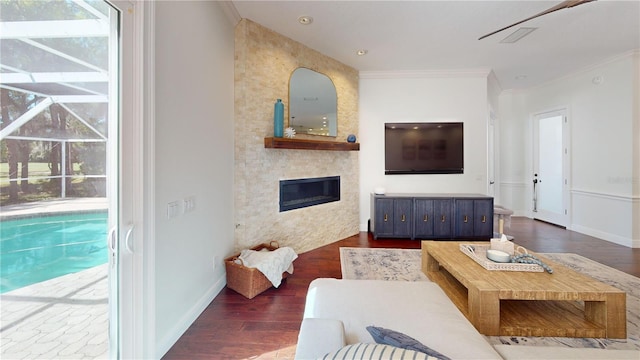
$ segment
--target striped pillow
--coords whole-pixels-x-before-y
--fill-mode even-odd
[[[411,350],[394,347],[389,345],[364,343],[358,343],[354,344],[348,345],[334,352],[329,353],[320,358],[323,360],[356,359],[379,360],[438,360],[424,353]]]

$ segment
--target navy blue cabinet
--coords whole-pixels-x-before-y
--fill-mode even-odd
[[[414,227],[415,231],[414,235],[419,237],[423,237],[428,238],[433,237],[434,233],[434,200],[426,199],[415,199],[415,223]]]
[[[372,204],[374,219],[371,223],[372,230],[374,234],[374,238],[383,237],[411,238],[413,231],[413,200],[405,198],[372,198]]]
[[[394,199],[394,237],[412,237],[413,229],[413,212],[412,214],[413,203],[412,199]]]
[[[413,238],[450,238],[452,235],[451,222],[452,206],[452,199],[414,198],[414,211],[415,215],[414,220],[415,221]]]
[[[454,219],[455,227],[455,238],[491,238],[493,235],[493,198],[487,199],[455,199]]]
[[[375,238],[381,237],[388,238],[435,239],[490,239],[493,234],[493,197],[480,195],[442,194],[395,194],[379,195],[371,194],[371,230]]]
[[[376,219],[375,223],[375,227],[376,231],[374,233],[375,236],[388,237],[393,237],[394,233],[393,231],[394,206],[394,200],[391,198],[387,199],[383,198],[381,199],[374,199],[375,203],[374,218]],[[372,226],[374,224],[372,221]]]

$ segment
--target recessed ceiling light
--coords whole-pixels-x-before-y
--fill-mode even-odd
[[[303,25],[308,25],[312,23],[313,22],[313,18],[309,16],[301,16],[298,18],[298,22]]]
[[[368,51],[364,49],[360,49],[362,50],[359,50],[356,52],[358,56],[363,56],[367,54],[368,52]]]
[[[514,43],[518,41],[538,28],[530,27],[522,27],[517,30],[511,34],[500,41],[500,43]]]

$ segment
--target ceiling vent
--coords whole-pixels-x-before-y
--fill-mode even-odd
[[[538,28],[532,27],[522,27],[517,30],[511,34],[500,41],[500,43],[514,43],[518,41],[532,32]]]

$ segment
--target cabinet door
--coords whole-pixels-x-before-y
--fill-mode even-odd
[[[386,237],[393,236],[393,227],[394,205],[394,199],[375,199],[375,237]]]
[[[434,238],[434,209],[433,200],[427,199],[415,199],[414,212],[414,238]]]
[[[452,212],[452,199],[433,199],[434,213],[434,220],[433,229],[435,238],[451,238],[452,234],[451,228],[452,220],[451,222]]]
[[[489,238],[493,237],[493,199],[480,199],[478,200],[474,200],[474,237]]]
[[[474,237],[474,200],[466,199],[456,199],[455,202],[455,237],[466,238]]]
[[[413,199],[394,199],[394,228],[393,232],[395,237],[405,237],[412,238],[412,215]]]

